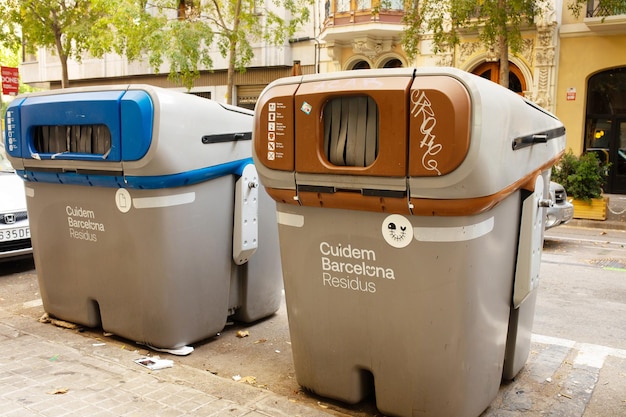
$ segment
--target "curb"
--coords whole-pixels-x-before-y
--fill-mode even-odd
[[[590,228],[610,230],[615,230],[626,231],[626,222],[619,220],[598,220],[576,219],[571,219],[567,224],[561,226],[569,227]]]

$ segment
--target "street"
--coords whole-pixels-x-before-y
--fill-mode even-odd
[[[486,417],[505,416],[626,416],[626,232],[561,226],[546,232],[530,357],[526,365],[514,381],[502,383],[498,396],[482,416]],[[340,416],[380,416],[373,399],[351,406],[316,396],[301,389],[295,379],[291,354],[287,319],[284,302],[281,309],[272,317],[250,325],[230,324],[217,336],[194,345],[195,351],[187,356],[160,355],[174,360],[175,367],[192,368],[232,381],[241,378],[240,383],[271,391],[294,402],[309,406],[312,410]],[[14,315],[29,323],[28,328],[53,325],[36,322],[44,313],[40,298],[34,266],[31,260],[0,264],[0,320]],[[135,352],[136,356],[158,354],[127,340],[103,333],[102,329],[60,329],[55,333],[62,337],[65,332],[79,333],[89,344]],[[197,379],[186,381],[179,376],[178,384],[198,384]]]

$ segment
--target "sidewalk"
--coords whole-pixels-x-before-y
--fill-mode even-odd
[[[209,372],[176,363],[172,368],[151,371],[135,363],[141,356],[131,344],[128,350],[109,343],[97,343],[77,332],[34,321],[29,317],[14,316],[0,309],[0,415],[10,417],[44,416],[59,417],[179,416],[234,416],[259,417],[330,416],[321,409],[314,409],[264,390],[216,376]]]
[[[224,417],[316,417],[364,415],[323,400],[306,404],[294,398],[277,395],[268,390],[214,375],[206,370],[184,364],[174,356],[162,355],[174,361],[173,367],[152,372],[134,362],[145,354],[132,343],[111,343],[103,337],[100,341],[75,331],[38,322],[31,317],[16,315],[0,307],[0,416],[12,417],[44,416],[49,417],[192,417],[215,416]],[[503,383],[496,398],[480,417],[511,417],[568,416],[601,417],[608,415],[624,415],[624,405],[619,403],[625,393],[622,383],[626,366],[626,351],[533,334],[531,352],[526,364],[514,381]],[[381,417],[381,413],[373,412],[367,416]]]
[[[152,372],[134,362],[147,354],[157,355],[129,341],[125,342],[86,334],[38,322],[35,318],[43,308],[37,304],[29,315],[16,313],[15,306],[6,300],[0,301],[0,416],[13,417],[106,417],[110,416],[157,417],[181,416],[284,417],[365,416],[380,417],[380,413],[351,411],[348,406],[341,405],[307,394],[279,395],[260,385],[253,386],[244,382],[236,382],[228,375],[214,375],[207,367],[181,357],[161,353],[161,358],[174,360],[173,367]],[[502,384],[498,396],[481,417],[533,417],[542,415],[565,416],[599,417],[606,415],[608,405],[613,404],[615,415],[624,415],[624,403],[604,401],[605,398],[626,400],[621,382],[626,374],[626,351],[537,335],[533,335],[531,353],[525,366],[513,382]],[[609,207],[613,212],[606,222],[573,220],[569,226],[626,230],[626,213],[614,214],[626,207],[626,198],[618,197],[611,198]],[[286,331],[286,318],[279,316],[276,323],[262,323],[257,326],[275,325]],[[39,297],[35,284],[30,300]],[[30,271],[25,278],[36,282]],[[210,341],[206,343],[216,345],[220,341]]]

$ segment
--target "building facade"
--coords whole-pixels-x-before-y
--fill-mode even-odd
[[[551,0],[546,2],[540,17],[523,31],[523,46],[520,54],[510,55],[509,88],[556,114],[565,124],[567,131],[567,146],[577,154],[586,151],[596,151],[604,160],[611,162],[611,177],[606,191],[610,193],[626,193],[626,2],[623,10],[604,7],[601,0],[590,0],[578,18],[569,9],[570,0]],[[235,81],[234,104],[253,109],[261,90],[273,80],[290,75],[363,69],[440,65],[453,66],[498,82],[499,66],[497,50],[488,49],[479,41],[477,32],[465,31],[459,45],[448,54],[434,54],[431,41],[427,36],[422,39],[420,53],[413,61],[408,58],[402,47],[404,0],[315,0],[311,21],[292,39],[281,46],[257,45],[253,61],[245,73],[237,74]],[[167,80],[168,68],[164,65],[157,74],[144,63],[126,61],[123,57],[108,55],[101,59],[83,59],[81,63],[73,62],[69,69],[71,86],[137,83],[146,83],[185,91]],[[60,88],[60,61],[42,48],[39,54],[21,65],[22,82]],[[226,94],[226,62],[216,51],[213,68],[203,70],[190,92],[222,102]]]
[[[610,8],[604,7],[601,0],[590,0],[577,19],[563,7],[563,20],[559,37],[559,64],[556,93],[556,114],[567,127],[567,145],[576,154],[589,151],[596,152],[601,160],[610,162],[609,180],[604,192],[626,194],[626,1],[621,8]]]

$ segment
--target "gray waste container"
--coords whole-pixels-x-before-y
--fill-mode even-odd
[[[318,394],[355,404],[374,391],[378,409],[385,414],[404,416],[478,416],[496,396],[502,378],[512,378],[527,360],[538,277],[551,166],[561,156],[565,144],[564,127],[554,116],[496,84],[453,68],[352,71],[281,79],[269,85],[256,103],[253,154],[262,184],[277,203],[282,268],[297,382]]]
[[[190,95],[142,85],[129,85],[65,90],[17,97],[7,111],[6,150],[15,168],[25,181],[34,256],[44,309],[57,318],[92,327],[100,326],[108,332],[159,348],[177,348],[214,335],[223,328],[229,316],[248,322],[273,314],[280,306],[282,286],[274,203],[258,185],[257,174],[251,158],[252,112]]]

